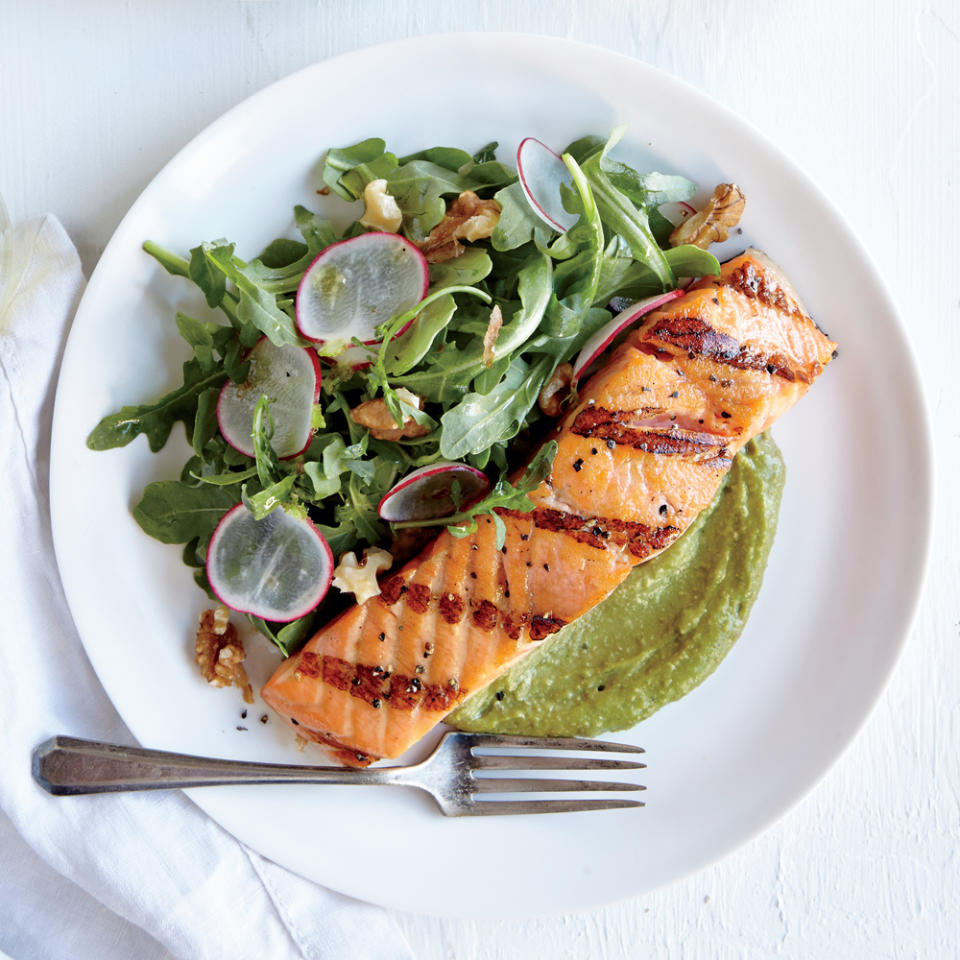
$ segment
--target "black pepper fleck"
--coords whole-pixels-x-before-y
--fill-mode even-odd
[[[470,575],[471,579],[477,579],[477,575],[476,572],[471,571]]]
[[[371,706],[377,709],[381,706],[381,702],[380,699],[376,698],[371,701]]]
[[[675,399],[679,397],[679,391],[675,390],[670,395],[670,397]]]
[[[529,534],[522,534],[521,533],[520,538],[523,542],[529,540]]]
[[[268,722],[268,715],[264,714],[260,716],[260,723],[263,724],[267,724]]]
[[[508,599],[510,596],[510,592],[507,588],[504,592],[504,597]]]
[[[598,453],[598,449],[594,447],[592,448],[591,449],[591,455],[597,455]]]
[[[411,678],[410,685],[410,691],[419,691],[421,688],[421,681],[415,677]]]
[[[501,546],[501,553],[505,555],[507,552],[507,548],[505,544],[502,548]]]
[[[247,731],[248,728],[246,726],[238,725],[236,727],[237,732],[238,731]]]
[[[246,719],[248,712],[246,709],[243,709],[240,715],[241,719]]]
[[[424,669],[423,665],[419,664],[418,663],[415,667],[415,672],[419,674],[423,674],[424,673]]]
[[[722,411],[720,416],[724,419],[728,419],[732,416],[731,415],[730,413],[726,411]]]
[[[667,515],[668,508],[666,504],[662,504],[659,508],[659,513],[663,516]]]
[[[714,297],[713,299],[712,297],[712,301],[715,305],[719,305],[719,301],[718,298]]]
[[[611,439],[607,439],[606,444],[609,449],[615,449],[616,445],[616,444],[615,440]]]
[[[355,686],[359,686],[361,683],[361,679],[359,676],[355,676],[352,680],[352,684]]]
[[[775,372],[775,368],[773,364],[767,364],[766,366],[766,370],[769,374],[773,374]]]
[[[385,642],[385,633],[381,632],[378,636],[379,641],[383,642],[384,640]]]
[[[597,688],[598,692],[603,692],[605,689],[605,685],[600,684]]]
[[[496,692],[495,696],[498,701],[502,701],[504,698],[505,694],[503,690],[500,690]]]
[[[548,563],[544,563],[543,565],[543,569],[548,572],[549,572],[549,565]]]
[[[291,718],[291,722],[294,726],[298,726],[300,725],[298,720],[294,718]]]
[[[573,468],[576,472],[580,472],[582,468],[584,462],[580,457],[573,464]]]

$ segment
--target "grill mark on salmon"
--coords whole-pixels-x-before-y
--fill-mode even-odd
[[[569,534],[578,541],[602,550],[607,548],[607,542],[626,547],[635,557],[646,556],[655,551],[662,549],[682,532],[674,525],[654,527],[636,521],[624,521],[616,518],[586,517],[549,508],[539,507],[527,514],[512,510],[499,510],[502,516],[521,517],[531,517],[536,528]],[[730,460],[720,460],[727,468]]]
[[[697,316],[673,316],[664,318],[644,332],[644,340],[649,341],[655,340],[675,346],[687,353],[688,359],[703,356],[722,364],[741,369],[761,370],[790,382],[798,380],[808,385],[814,378],[801,369],[793,369],[786,358],[773,354],[755,353],[728,335],[717,330]]]
[[[494,681],[508,666],[601,601],[640,563],[669,546],[711,501],[737,450],[795,403],[831,358],[835,345],[818,330],[785,277],[762,255],[754,251],[723,265],[720,280],[701,280],[682,297],[653,313],[614,350],[603,368],[586,385],[557,430],[558,450],[549,479],[530,493],[532,512],[497,511],[506,531],[503,551],[497,548],[494,518],[481,516],[475,533],[459,540],[444,530],[414,559],[383,577],[380,596],[349,609],[317,633],[298,654],[281,664],[263,690],[264,701],[289,718],[299,734],[333,749],[337,760],[354,766],[403,752],[466,696]],[[734,353],[722,361],[689,348],[696,344],[651,339],[651,331],[698,318],[714,335],[714,353]],[[783,358],[783,370],[803,370],[808,379],[772,375],[756,358]],[[616,436],[599,437],[598,426]]]
[[[613,411],[592,405],[577,415],[570,428],[572,433],[588,438],[594,437],[601,440],[611,440],[618,444],[626,444],[636,449],[655,454],[695,457],[708,453],[711,458],[723,454],[725,438],[703,433],[664,432],[659,430],[640,429],[624,424],[624,420],[634,416],[630,411]]]

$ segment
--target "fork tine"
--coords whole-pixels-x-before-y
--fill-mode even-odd
[[[462,734],[468,740],[471,746],[485,747],[513,747],[526,746],[547,749],[599,751],[625,753],[645,753],[644,748],[630,744],[571,737],[538,737],[488,734]]]
[[[498,769],[551,770],[560,770],[641,769],[647,766],[641,762],[591,757],[550,757],[495,754],[472,755],[470,762],[471,769],[490,770]]]
[[[515,779],[495,777],[483,777],[473,779],[472,793],[552,792],[601,790],[606,791],[638,791],[647,789],[644,785],[626,782],[597,781],[564,779],[542,778]]]
[[[453,815],[464,816],[505,815],[573,812],[633,807],[641,807],[645,805],[642,801],[623,799],[594,799],[570,800],[492,801],[479,801]]]

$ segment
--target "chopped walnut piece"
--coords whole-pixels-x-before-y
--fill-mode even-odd
[[[492,366],[494,361],[494,355],[493,351],[503,322],[502,312],[499,305],[495,304],[491,311],[488,327],[484,335],[483,342],[483,351],[482,362],[484,366],[488,368]]]
[[[542,390],[538,398],[538,405],[542,412],[548,416],[555,417],[560,414],[562,404],[568,393],[568,389],[572,380],[573,368],[570,363],[562,363],[556,369]]]
[[[430,233],[420,246],[428,262],[435,263],[457,258],[465,251],[459,239],[471,242],[491,236],[500,216],[501,209],[498,203],[493,199],[481,200],[473,191],[464,191],[449,207],[444,218]]]
[[[360,220],[361,225],[392,233],[397,232],[402,222],[402,214],[394,197],[387,192],[387,179],[379,179],[368,182],[364,190],[365,211]]]
[[[196,639],[196,661],[203,677],[209,684],[216,687],[237,686],[241,688],[244,702],[253,703],[253,691],[244,668],[245,650],[234,625],[229,622],[229,612],[226,607],[220,606],[213,610],[205,610],[201,616]]]
[[[396,441],[402,439],[422,436],[430,432],[430,427],[418,423],[408,414],[404,414],[403,425],[398,425],[390,413],[383,398],[379,398],[361,403],[350,411],[351,418],[356,423],[367,428],[375,439]],[[418,409],[423,410],[423,398],[401,387],[396,392],[402,400]]]
[[[730,230],[738,224],[745,206],[745,196],[736,184],[719,184],[705,206],[697,213],[679,225],[671,234],[669,240],[671,247],[689,243],[706,250],[713,242],[723,242],[728,238]]]

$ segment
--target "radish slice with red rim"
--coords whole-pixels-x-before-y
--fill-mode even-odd
[[[378,512],[381,518],[389,522],[419,521],[446,517],[475,502],[490,490],[490,481],[482,471],[463,463],[448,461],[440,461],[413,471],[391,488],[380,501]],[[459,485],[458,503],[454,497],[454,483]]]
[[[658,208],[659,212],[676,227],[697,212],[695,207],[685,201],[676,201],[662,204]]]
[[[277,346],[263,336],[246,356],[250,363],[247,383],[237,385],[229,380],[221,389],[217,405],[218,425],[225,440],[234,448],[250,457],[255,456],[252,437],[254,413],[260,395],[266,394],[271,400],[270,411],[275,424],[271,444],[280,459],[290,459],[303,453],[309,445],[313,431],[311,420],[313,405],[318,401],[321,383],[321,367],[316,353],[311,349],[292,346]]]
[[[392,317],[412,309],[426,295],[429,284],[429,269],[425,258],[416,246],[400,235],[382,232],[371,232],[331,245],[321,252],[305,272],[298,287],[296,299],[296,320],[299,331],[307,339],[318,342],[350,342],[354,337],[369,345],[378,342],[374,328]]]
[[[634,303],[624,309],[599,330],[585,343],[573,365],[572,381],[576,383],[587,368],[604,353],[617,336],[646,314],[671,301],[684,296],[684,290],[673,290]]]
[[[304,616],[316,607],[328,591],[333,573],[333,555],[325,538],[309,519],[295,517],[279,507],[258,521],[242,502],[227,512],[218,525],[209,543],[206,561],[206,572],[212,590],[223,603],[232,609],[275,622],[289,622]]]
[[[572,187],[572,175],[559,155],[537,139],[529,137],[522,140],[517,152],[517,165],[519,181],[529,203],[536,214],[553,229],[563,233],[575,224],[579,218],[578,214],[571,213],[563,207],[561,196],[561,184]]]

